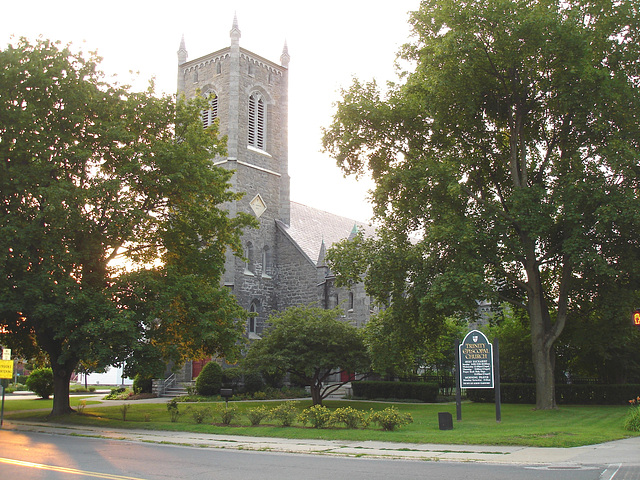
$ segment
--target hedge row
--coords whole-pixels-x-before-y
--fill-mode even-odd
[[[556,404],[589,405],[617,405],[628,404],[628,401],[640,395],[640,385],[636,384],[600,385],[556,385]],[[501,383],[501,403],[507,403],[536,404],[536,384],[508,383]],[[475,402],[495,402],[495,393],[493,389],[466,389],[466,397]]]
[[[352,382],[353,394],[357,398],[376,399],[408,399],[417,400],[425,402],[435,402],[439,391],[439,383],[415,382],[399,382],[377,381],[358,381]]]

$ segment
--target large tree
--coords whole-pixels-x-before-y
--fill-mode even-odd
[[[375,83],[356,82],[344,92],[331,126],[325,131],[324,145],[347,174],[370,171],[376,183],[373,199],[383,235],[372,243],[408,252],[403,262],[389,265],[386,275],[406,282],[420,309],[446,312],[472,306],[474,300],[487,298],[508,302],[528,312],[539,409],[554,408],[554,344],[562,332],[578,296],[596,294],[605,283],[624,292],[638,282],[639,267],[640,185],[639,153],[640,127],[640,16],[637,2],[602,0],[564,2],[557,0],[425,0],[411,18],[415,41],[403,49],[402,60],[412,66],[400,85],[389,85],[384,95]],[[371,265],[390,263],[378,255]],[[385,281],[369,277],[369,281],[379,285]],[[382,269],[369,268],[378,275]]]
[[[152,89],[134,94],[126,87],[105,83],[95,55],[85,56],[44,39],[31,43],[24,39],[0,52],[0,257],[0,325],[8,332],[3,340],[25,355],[44,351],[53,369],[55,382],[53,415],[69,413],[69,378],[81,360],[98,368],[133,358],[182,361],[189,354],[234,354],[241,336],[243,311],[219,281],[227,247],[239,253],[241,228],[252,223],[246,216],[230,218],[220,205],[239,197],[229,191],[230,172],[213,166],[210,158],[224,152],[224,139],[220,139],[215,125],[204,130],[199,117],[202,104],[155,96]]]
[[[341,384],[349,381],[326,384],[328,378],[332,375],[344,372],[350,375],[363,375],[369,371],[369,361],[360,330],[342,319],[343,313],[339,308],[328,310],[311,306],[299,306],[290,308],[270,317],[270,325],[263,338],[252,343],[245,358],[246,369],[272,374],[289,374],[296,380],[301,381],[310,386],[313,405],[319,404]]]

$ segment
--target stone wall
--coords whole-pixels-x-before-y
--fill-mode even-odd
[[[283,310],[291,306],[317,303],[320,299],[318,294],[317,269],[309,259],[293,243],[290,238],[278,229],[276,234],[277,250],[278,292],[278,310]]]

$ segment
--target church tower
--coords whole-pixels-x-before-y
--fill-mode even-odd
[[[288,173],[288,73],[289,57],[286,41],[278,64],[240,47],[241,32],[235,16],[230,33],[230,46],[193,60],[189,60],[183,36],[178,52],[178,94],[191,98],[201,94],[209,100],[209,109],[202,112],[202,119],[205,126],[218,119],[221,135],[227,135],[227,156],[212,159],[216,165],[235,171],[232,181],[232,190],[246,194],[242,199],[228,206],[231,217],[238,212],[246,212],[257,218],[260,224],[259,229],[248,229],[243,236],[245,262],[228,253],[223,283],[232,289],[240,305],[258,315],[247,324],[248,338],[258,338],[268,313],[278,309],[276,260],[277,250],[277,224],[290,225],[290,179]]]

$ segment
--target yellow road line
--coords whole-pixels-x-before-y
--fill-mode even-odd
[[[0,463],[39,469],[72,474],[89,476],[97,478],[116,480],[145,480],[136,477],[132,477],[108,474],[104,473],[92,472],[63,467],[41,464],[5,458],[0,458]]]

